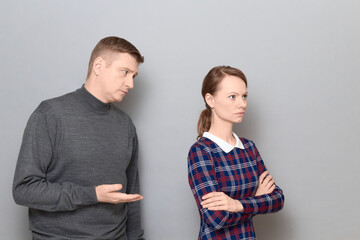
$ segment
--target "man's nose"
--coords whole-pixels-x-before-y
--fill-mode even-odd
[[[132,76],[128,78],[126,84],[129,89],[133,89],[134,87],[134,81]]]

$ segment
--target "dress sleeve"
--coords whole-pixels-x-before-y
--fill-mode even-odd
[[[128,209],[128,217],[126,226],[127,238],[130,240],[143,240],[143,231],[141,227],[140,205],[140,201],[133,202],[127,203]],[[139,193],[139,186],[138,163],[138,140],[135,132],[133,140],[133,151],[130,163],[127,170],[127,193],[131,194],[135,194]]]
[[[253,215],[248,213],[234,213],[226,211],[211,211],[201,206],[202,197],[207,194],[212,192],[219,191],[219,187],[216,180],[216,176],[213,162],[210,156],[204,149],[204,147],[197,146],[193,146],[190,150],[188,156],[188,178],[191,189],[196,201],[197,206],[200,212],[204,218],[207,224],[214,229],[219,229],[236,225],[247,221],[251,219]]]
[[[84,187],[69,182],[57,183],[52,183],[47,180],[47,170],[53,157],[55,138],[55,132],[56,126],[42,112],[37,109],[30,117],[24,132],[22,143],[15,172],[13,183],[13,196],[16,203],[28,207],[46,211],[70,211],[79,208],[80,206],[94,204],[97,202],[95,187]]]
[[[272,193],[254,197],[250,197],[238,200],[242,203],[244,209],[244,213],[253,214],[264,214],[271,213],[279,211],[283,208],[284,202],[284,195],[282,190],[277,186]],[[257,166],[258,172],[259,177],[265,170],[266,172],[266,167],[254,143],[252,143],[253,147],[252,154],[256,159]]]

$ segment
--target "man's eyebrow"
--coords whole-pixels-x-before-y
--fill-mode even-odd
[[[226,94],[236,94],[241,95],[241,93],[235,92],[229,92]],[[242,94],[248,94],[247,90],[245,93]]]
[[[137,72],[129,68],[125,67],[119,67],[122,69],[127,70],[133,72]]]
[[[138,71],[135,71],[129,68],[125,67],[120,67],[121,69],[126,70],[130,72],[134,73],[134,77],[133,75],[134,79],[138,74]]]

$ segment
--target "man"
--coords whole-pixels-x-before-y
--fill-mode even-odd
[[[76,239],[99,240],[103,239],[130,240],[142,239],[143,232],[140,225],[140,214],[139,201],[144,198],[139,194],[138,161],[138,143],[135,128],[129,116],[114,106],[111,102],[120,102],[133,86],[133,79],[137,75],[139,64],[143,62],[143,58],[138,50],[126,40],[116,37],[107,37],[98,42],[91,55],[86,83],[80,89],[60,97],[43,101],[30,117],[25,130],[13,182],[13,194],[15,203],[29,207],[29,225],[35,240]]]

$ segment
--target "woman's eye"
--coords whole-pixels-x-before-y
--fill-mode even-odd
[[[235,95],[230,95],[229,98],[231,99],[235,99]]]
[[[248,95],[243,95],[242,97],[245,101],[247,99]]]

